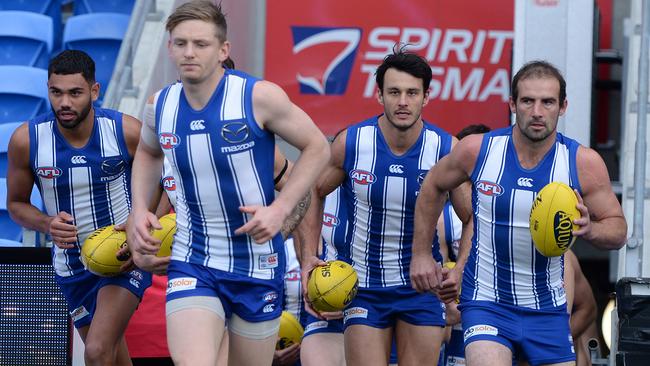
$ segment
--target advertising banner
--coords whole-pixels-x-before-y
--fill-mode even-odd
[[[382,113],[382,106],[377,103],[377,90],[374,73],[377,67],[397,43],[408,44],[407,49],[426,58],[431,65],[433,77],[430,87],[430,101],[423,111],[424,118],[454,134],[468,124],[483,123],[494,128],[509,124],[508,100],[513,32],[513,0],[498,0],[487,2],[468,0],[447,1],[439,0],[365,0],[349,1],[285,0],[267,2],[267,14],[265,60],[265,78],[280,85],[294,102],[310,115],[325,134],[331,136],[348,125]]]

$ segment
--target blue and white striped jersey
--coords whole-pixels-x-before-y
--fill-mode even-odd
[[[554,181],[563,182],[580,191],[576,166],[577,142],[558,133],[555,144],[535,168],[525,169],[521,167],[512,139],[513,126],[486,133],[484,137],[474,170],[471,174],[475,229],[472,248],[464,272],[461,301],[482,300],[536,309],[553,309],[566,303],[563,285],[563,256],[548,258],[538,253],[533,245],[529,229],[529,217],[531,206],[538,192],[547,184]]]
[[[343,197],[341,188],[338,187],[326,197],[324,205],[322,231],[321,231],[324,243],[322,256],[323,260],[328,261],[339,259],[349,262],[349,245],[346,244],[346,239],[348,224],[346,210],[346,201]]]
[[[161,184],[166,193],[171,204],[174,209],[176,205],[176,182],[173,174],[172,165],[165,155],[163,166],[162,176],[161,180]]]
[[[462,232],[462,222],[455,212],[449,199],[445,204],[442,212],[445,232],[445,240],[447,247],[449,260],[455,262],[457,259],[459,250],[460,240]]]
[[[38,116],[29,122],[30,154],[30,165],[45,205],[47,214],[53,217],[62,211],[70,213],[73,217],[78,232],[76,246],[71,249],[62,249],[52,246],[54,271],[61,276],[70,276],[84,271],[84,267],[79,258],[81,245],[90,234],[97,229],[108,225],[126,222],[131,207],[130,182],[132,157],[129,156],[122,125],[122,113],[116,111],[98,108],[94,108],[94,121],[93,130],[87,144],[81,148],[72,147],[61,134],[53,112]]]
[[[299,321],[303,315],[303,300],[301,288],[301,272],[300,265],[295,250],[293,238],[290,237],[285,241],[284,250],[286,258],[286,270],[284,276],[284,294],[283,309],[289,312],[296,317]]]
[[[155,113],[156,129],[162,149],[172,168],[176,186],[177,231],[171,259],[183,261],[241,275],[262,279],[282,278],[285,264],[283,242],[280,234],[264,244],[256,244],[249,235],[235,235],[234,231],[245,224],[251,217],[238,211],[240,206],[258,205],[269,206],[274,198],[273,166],[274,152],[274,135],[261,129],[255,121],[253,113],[252,91],[257,79],[241,72],[227,69],[223,77],[206,106],[200,111],[193,110],[185,97],[182,83],[172,84],[158,93],[155,99]]]
[[[394,155],[385,141],[378,124],[378,116],[347,128],[344,168],[346,176],[343,186],[345,197],[349,197],[347,210],[350,224],[346,241],[350,246],[350,258],[359,278],[359,286],[364,287],[383,287],[403,285],[410,285],[409,272],[413,234],[415,204],[421,183],[429,169],[451,150],[452,137],[444,131],[426,122],[417,141],[407,152],[400,156]],[[434,237],[433,249],[435,260],[441,261],[437,237]]]

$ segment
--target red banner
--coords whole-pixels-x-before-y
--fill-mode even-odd
[[[267,2],[267,21],[265,63],[265,78],[282,86],[292,100],[310,115],[326,135],[331,135],[350,124],[384,112],[376,98],[375,70],[397,42],[409,43],[408,49],[425,57],[432,67],[433,75],[430,91],[430,102],[423,110],[424,118],[454,134],[468,124],[483,123],[494,128],[508,125],[508,107],[514,4],[512,0],[479,1],[467,0],[446,1],[442,0],[362,0],[350,1],[284,0]]]

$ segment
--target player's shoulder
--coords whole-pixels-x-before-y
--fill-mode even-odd
[[[434,132],[436,134],[442,137],[451,139],[452,135],[440,127],[435,124],[425,120],[423,120],[423,128],[428,131]]]

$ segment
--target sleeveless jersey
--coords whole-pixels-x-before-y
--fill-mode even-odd
[[[442,211],[445,233],[445,240],[447,247],[449,260],[456,262],[459,250],[459,245],[462,232],[462,222],[455,212],[450,201],[447,201]]]
[[[394,155],[385,141],[378,124],[378,116],[347,128],[344,169],[347,175],[343,185],[344,193],[347,198],[347,209],[350,226],[346,241],[350,247],[350,259],[359,277],[359,286],[364,287],[381,287],[410,285],[409,272],[413,234],[415,204],[421,183],[429,169],[451,150],[452,137],[444,131],[426,122],[417,141],[407,152],[400,156]],[[437,235],[432,243],[435,260],[441,261]]]
[[[349,247],[346,243],[346,238],[348,225],[346,211],[345,212],[346,203],[343,197],[341,188],[338,187],[325,198],[322,229],[323,247],[323,252],[322,259],[326,261],[339,259],[349,262]]]
[[[553,309],[566,303],[563,285],[563,256],[548,258],[538,253],[533,245],[529,229],[529,215],[532,204],[538,192],[547,184],[554,181],[563,182],[580,191],[576,166],[576,156],[579,144],[557,132],[556,142],[536,167],[527,170],[520,166],[512,139],[513,126],[488,133],[484,136],[481,147],[471,179],[473,184],[472,195],[475,229],[472,249],[465,268],[461,300],[482,300],[536,309]]]
[[[285,242],[284,249],[286,257],[286,269],[284,277],[284,294],[283,309],[289,312],[296,317],[296,319],[300,320],[302,315],[302,305],[301,276],[300,265],[295,251],[293,239],[289,237]]]
[[[269,206],[274,198],[273,166],[274,152],[274,135],[259,128],[253,116],[252,90],[257,79],[238,71],[226,69],[224,75],[206,106],[200,112],[191,108],[185,96],[182,83],[172,84],[158,93],[155,102],[156,129],[161,147],[172,168],[176,189],[177,230],[171,259],[209,267],[214,269],[260,279],[282,278],[285,265],[283,243],[280,233],[264,244],[256,244],[249,235],[235,235],[234,231],[245,224],[252,216],[239,212],[239,206],[261,205]]]
[[[94,108],[94,123],[91,135],[86,145],[80,148],[74,148],[65,139],[59,130],[54,113],[50,112],[37,117],[29,122],[30,154],[30,165],[45,205],[48,216],[55,216],[62,211],[70,213],[73,217],[78,232],[76,246],[71,249],[61,249],[52,245],[54,271],[60,276],[66,277],[83,272],[84,267],[80,260],[80,248],[87,237],[98,228],[114,224],[125,223],[131,208],[130,181],[132,159],[129,155],[122,126],[122,113],[108,109]]]

